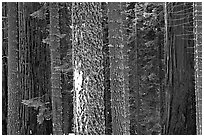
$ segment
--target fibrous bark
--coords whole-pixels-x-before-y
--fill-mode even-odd
[[[103,45],[102,41],[101,8],[101,3],[89,3],[83,2],[85,3],[73,3],[72,8],[72,23],[73,31],[72,29],[73,51],[74,79],[74,114],[75,134],[92,135],[98,135],[105,134],[105,129],[104,106],[104,89],[103,82],[104,84],[103,63],[103,56],[102,49]]]
[[[168,56],[167,82],[168,104],[167,109],[168,107],[167,116],[168,114],[167,121],[166,130],[166,134],[171,134],[175,135],[182,134],[196,134],[196,124],[195,113],[196,115],[195,106],[195,100],[194,77],[194,63],[193,36],[192,3],[172,3],[167,7],[169,7],[168,11],[172,11],[168,14],[168,44],[167,50]]]

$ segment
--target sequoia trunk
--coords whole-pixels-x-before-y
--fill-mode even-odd
[[[168,67],[167,76],[168,82],[167,80],[168,94],[168,103],[169,103],[167,116],[169,116],[167,119],[168,123],[167,124],[167,134],[171,134],[175,135],[182,134],[182,135],[186,134],[190,135],[196,133],[196,122],[195,100],[194,77],[194,53],[193,47],[194,49],[193,36],[193,18],[192,16],[193,12],[192,7],[192,3],[172,3],[167,7],[169,7],[168,12],[168,43]]]

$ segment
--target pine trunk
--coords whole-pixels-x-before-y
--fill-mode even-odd
[[[51,62],[51,81],[52,99],[52,111],[53,115],[52,119],[53,123],[53,133],[54,135],[58,135],[63,134],[62,119],[62,103],[61,84],[61,72],[56,71],[55,68],[56,66],[60,66],[61,64],[60,55],[58,49],[59,51],[60,43],[60,38],[56,35],[60,35],[59,26],[59,15],[58,11],[59,11],[58,3],[50,3],[50,44]]]
[[[72,33],[73,47],[73,52],[74,78],[74,116],[75,134],[88,135],[101,135],[105,134],[105,129],[104,106],[104,87],[103,82],[104,84],[103,63],[103,56],[102,49],[103,45],[102,38],[102,32],[101,15],[102,17],[101,8],[101,3],[88,3],[82,2],[84,3],[73,3],[72,8],[72,21],[73,27]]]
[[[109,36],[110,58],[110,74],[111,96],[111,103],[112,125],[112,134],[115,135],[121,135],[125,134],[127,135],[131,133],[129,133],[130,127],[129,129],[130,124],[129,117],[129,83],[128,76],[129,78],[128,72],[129,68],[127,67],[128,63],[128,59],[127,52],[128,51],[127,44],[127,39],[125,31],[123,27],[126,26],[123,24],[127,22],[125,20],[125,16],[122,12],[122,10],[124,14],[125,3],[122,4],[117,2],[118,3],[108,3],[108,15],[109,23],[108,21],[109,29]]]
[[[20,107],[20,101],[21,103],[20,96],[21,92],[20,90],[19,83],[20,79],[19,79],[18,60],[18,32],[17,25],[18,27],[17,21],[18,23],[18,17],[17,12],[18,14],[17,7],[17,3],[12,2],[13,3],[9,2],[11,3],[8,3],[8,120],[7,131],[8,135],[14,135],[21,134],[20,131],[20,115],[19,117],[20,111],[19,113]]]

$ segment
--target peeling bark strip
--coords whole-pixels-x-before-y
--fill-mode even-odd
[[[112,124],[112,134],[115,135],[121,135],[126,134],[128,135],[130,131],[129,108],[129,91],[128,70],[127,65],[128,61],[127,52],[128,51],[126,46],[127,46],[126,40],[127,38],[125,34],[125,30],[123,29],[125,21],[125,16],[126,15],[122,14],[123,9],[121,8],[125,8],[125,3],[121,4],[122,3],[108,3],[108,12],[109,24],[108,22],[109,28],[109,38],[110,56],[111,54],[110,61],[110,72],[111,94],[111,102]]]
[[[166,134],[167,133],[169,118],[169,114],[168,112],[170,107],[169,104],[169,96],[168,87],[166,86],[168,82],[168,73],[169,69],[168,64],[169,66],[169,61],[168,44],[168,24],[167,19],[168,21],[167,4],[169,3],[165,2],[164,5],[164,17],[165,23],[164,44],[164,51],[165,67],[166,65],[165,70],[165,78],[164,83],[165,81],[164,90],[164,109],[163,107],[164,111],[164,114],[162,114],[163,118],[162,116],[163,121],[162,126],[162,134]]]
[[[88,3],[82,2],[84,3],[73,3],[72,8],[72,27],[73,53],[74,77],[74,122],[75,134],[88,135],[100,135],[105,134],[105,129],[104,106],[104,88],[103,59],[102,46],[103,48],[102,33],[102,27],[101,20],[102,16],[101,7],[101,3]]]
[[[196,121],[197,131],[197,135],[202,135],[202,24],[200,23],[198,23],[202,21],[202,3],[200,2],[194,2],[194,34],[195,44],[194,42],[195,47],[194,52],[195,72],[195,86],[196,104]]]
[[[52,107],[53,119],[52,117],[53,125],[53,134],[58,135],[63,134],[62,127],[62,103],[61,84],[61,72],[56,71],[54,68],[61,65],[60,63],[61,63],[59,51],[57,50],[60,46],[60,38],[55,36],[60,34],[59,27],[59,15],[58,11],[59,11],[58,3],[50,3],[50,44],[51,62],[51,76],[52,102]]]
[[[18,43],[17,22],[18,18],[17,11],[17,3],[12,2],[9,2],[8,5],[8,115],[7,134],[10,135],[15,135],[20,134],[20,115],[19,117],[20,111],[19,113],[20,107],[20,84],[18,65]]]

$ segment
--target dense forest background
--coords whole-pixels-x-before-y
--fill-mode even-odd
[[[202,135],[202,2],[196,2],[92,2],[73,3],[69,2],[50,3],[44,2],[7,2],[2,2],[2,135],[58,135],[62,134],[99,135],[187,135]]]

